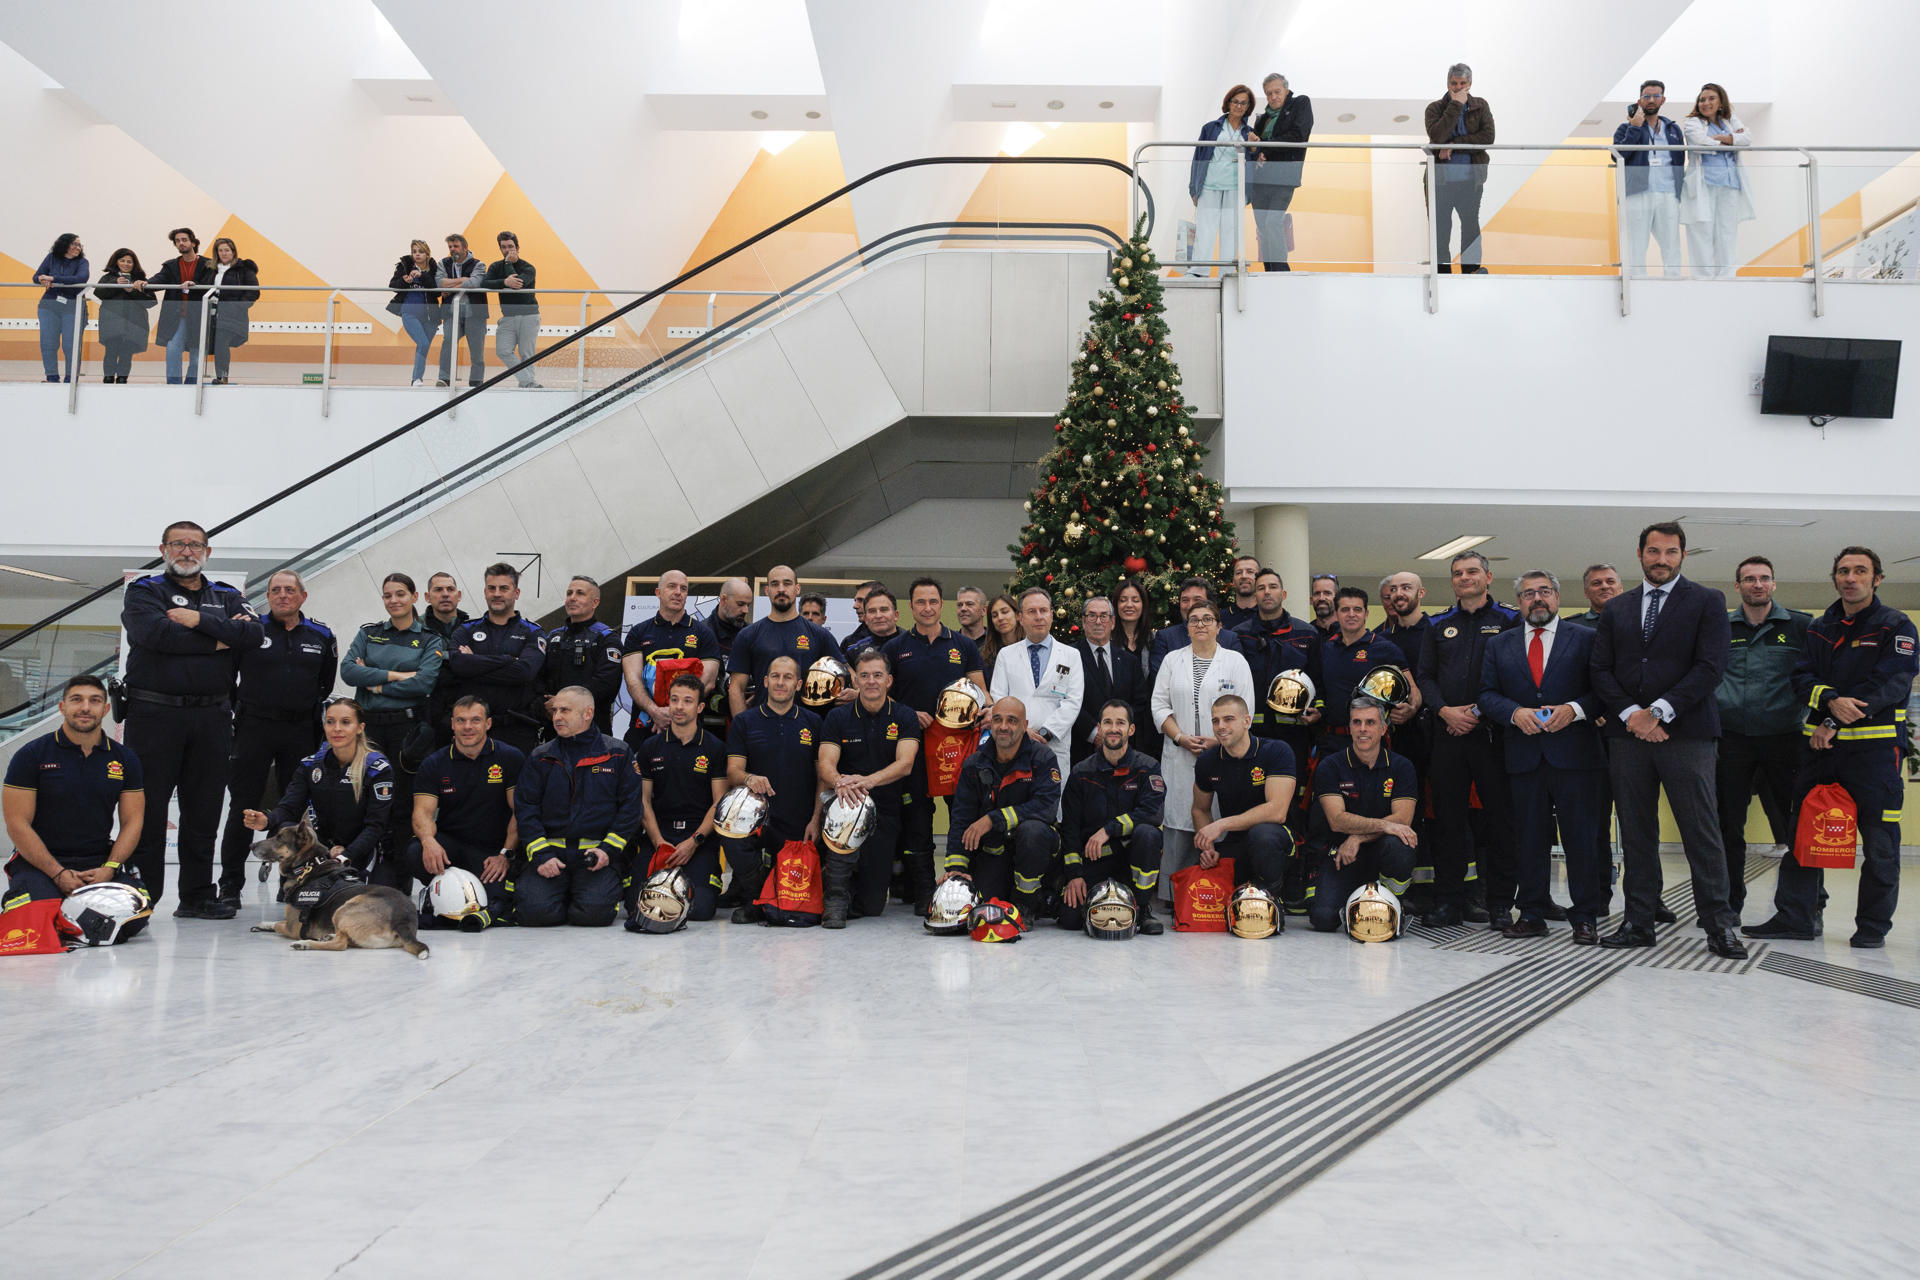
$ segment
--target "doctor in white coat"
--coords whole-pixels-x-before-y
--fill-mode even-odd
[[[1017,697],[1025,705],[1031,732],[1049,745],[1056,755],[1063,780],[1070,774],[1071,734],[1084,697],[1084,673],[1078,652],[1072,646],[1051,637],[1053,612],[1050,594],[1041,588],[1029,588],[1020,598],[1020,618],[1025,640],[1001,649],[991,679],[992,698]]]
[[[1249,665],[1241,654],[1217,643],[1220,628],[1218,606],[1209,600],[1194,604],[1186,616],[1189,644],[1166,655],[1155,680],[1151,701],[1151,715],[1164,736],[1161,769],[1166,791],[1162,823],[1163,831],[1162,894],[1170,901],[1173,874],[1195,862],[1191,811],[1196,759],[1216,743],[1212,736],[1212,705],[1217,698],[1232,693],[1258,706]]]

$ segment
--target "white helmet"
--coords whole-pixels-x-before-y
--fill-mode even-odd
[[[64,899],[60,913],[78,934],[78,945],[93,946],[111,945],[128,940],[144,929],[151,915],[150,898],[145,890],[127,883],[107,881],[83,886]]]
[[[490,923],[487,909],[489,900],[486,887],[478,876],[462,868],[450,865],[430,882],[428,896],[430,910],[437,916],[463,924],[470,918],[476,920],[481,928]]]
[[[1355,939],[1362,942],[1383,942],[1399,937],[1403,928],[1403,914],[1398,897],[1390,890],[1375,881],[1357,887],[1347,901],[1342,917],[1348,932]]]
[[[970,881],[956,874],[942,882],[934,891],[924,923],[925,930],[937,934],[964,935],[968,930],[969,916],[978,899]]]
[[[691,907],[691,892],[685,877],[678,868],[664,868],[648,878],[638,896],[635,918],[639,931],[659,934],[670,933],[686,927]]]
[[[768,813],[769,805],[765,798],[755,794],[743,785],[727,791],[721,799],[715,813],[716,831],[720,836],[730,838],[745,838],[753,836],[761,830]]]
[[[1109,878],[1100,882],[1088,892],[1084,905],[1085,911],[1084,929],[1088,936],[1097,940],[1126,940],[1134,937],[1138,924],[1138,908],[1133,892],[1117,880]]]
[[[821,829],[822,840],[828,851],[843,855],[857,853],[877,825],[877,807],[871,796],[864,796],[857,801],[852,801],[836,796],[823,815]]]

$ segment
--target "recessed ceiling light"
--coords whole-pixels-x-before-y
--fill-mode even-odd
[[[1393,122],[1398,123],[1404,123],[1410,120],[1409,114],[1399,114],[1392,117]]]
[[[1491,540],[1494,535],[1462,535],[1433,548],[1416,558],[1424,560],[1442,560]]]
[[[760,120],[765,120],[769,118],[769,113],[762,109],[755,109],[750,112],[751,119]]]
[[[74,585],[80,585],[76,580],[66,577],[20,567],[8,564],[0,564],[0,571],[6,572],[37,579]]]
[[[1112,100],[1103,100],[1097,104],[1100,109],[1109,110],[1113,108],[1115,104]]]
[[[1057,111],[1063,109],[1065,104],[1061,99],[1053,99],[1048,101],[1047,105],[1048,109]]]
[[[1352,122],[1356,117],[1355,113],[1348,112],[1339,114],[1336,118],[1338,122],[1345,123]]]
[[[821,118],[821,112],[814,110],[804,112],[805,118],[812,120],[816,120]]]

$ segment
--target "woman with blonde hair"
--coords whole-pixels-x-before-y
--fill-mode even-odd
[[[329,703],[322,719],[326,745],[302,762],[291,778],[285,794],[270,814],[246,809],[241,820],[250,830],[275,832],[299,824],[311,810],[319,842],[364,874],[371,869],[376,851],[385,837],[395,796],[394,773],[386,756],[368,746],[363,710],[355,700],[340,697]]]
[[[400,318],[406,331],[416,345],[411,382],[411,386],[424,386],[424,374],[429,351],[441,324],[441,293],[433,290],[440,280],[439,266],[428,243],[418,238],[412,240],[409,255],[399,259],[388,285],[396,291],[386,310]]]
[[[226,236],[213,241],[214,270],[211,282],[213,286],[212,349],[215,376],[212,381],[215,385],[227,384],[232,350],[249,340],[251,306],[259,297],[257,266],[253,260],[240,257],[235,242]]]

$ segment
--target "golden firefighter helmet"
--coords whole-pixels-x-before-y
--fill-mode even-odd
[[[974,727],[987,705],[987,697],[974,682],[963,678],[948,685],[938,695],[933,713],[935,720],[946,728],[959,730]]]
[[[769,805],[765,797],[756,795],[743,785],[732,789],[723,795],[716,813],[716,833],[723,837],[734,838],[747,838],[759,833],[766,819]]]
[[[1089,937],[1099,940],[1125,940],[1134,936],[1138,923],[1138,908],[1133,892],[1116,880],[1106,879],[1097,884],[1086,896],[1084,928]]]
[[[1249,882],[1240,886],[1234,891],[1227,910],[1228,929],[1236,936],[1246,939],[1259,939],[1272,936],[1284,930],[1284,919],[1279,904],[1269,891],[1256,883]]]
[[[1354,695],[1371,699],[1390,712],[1407,703],[1411,699],[1412,689],[1410,681],[1398,668],[1382,665],[1371,669],[1354,688]]]
[[[687,924],[691,906],[691,892],[685,877],[679,869],[667,867],[649,877],[638,896],[634,921],[639,931],[660,934],[676,932]]]
[[[806,672],[799,700],[808,707],[817,710],[831,706],[850,684],[850,670],[844,662],[832,656],[822,656],[813,663]]]
[[[1297,722],[1305,716],[1317,695],[1317,689],[1310,676],[1303,670],[1297,668],[1281,672],[1271,681],[1266,697],[1266,706],[1288,722]]]
[[[1379,883],[1371,882],[1357,887],[1347,901],[1343,914],[1347,930],[1354,939],[1363,942],[1381,942],[1393,940],[1401,934],[1403,923],[1403,914],[1398,897]]]

